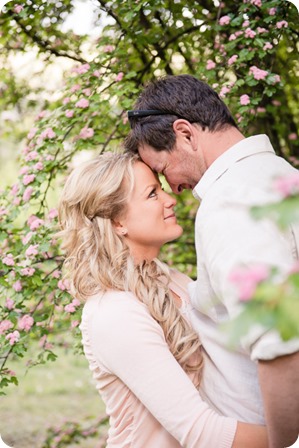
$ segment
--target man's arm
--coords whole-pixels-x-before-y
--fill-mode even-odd
[[[294,354],[280,357],[270,361],[259,361],[258,366],[259,378],[265,409],[265,415],[269,438],[269,448],[282,448],[292,446],[297,439],[299,432],[299,352]]]

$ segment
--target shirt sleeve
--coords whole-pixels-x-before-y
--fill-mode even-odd
[[[214,294],[225,306],[230,317],[236,316],[240,310],[240,304],[237,290],[230,280],[230,273],[236,268],[263,265],[273,268],[278,268],[282,279],[291,269],[294,263],[289,234],[281,230],[271,219],[265,219],[258,221],[250,216],[250,204],[245,205],[240,202],[231,202],[227,201],[217,205],[202,221],[197,228],[198,247],[203,251],[201,255],[205,262],[211,285]],[[276,331],[268,331],[260,325],[253,325],[252,329],[242,340],[243,348],[250,352],[252,360],[263,359],[273,359],[279,356],[296,352],[299,348],[299,338],[284,343]]]
[[[93,317],[91,333],[94,354],[104,367],[117,376],[135,395],[168,432],[184,447],[193,448],[197,447],[208,448],[215,446],[222,448],[228,448],[232,445],[236,429],[236,420],[220,416],[213,411],[202,400],[197,389],[170,352],[161,328],[158,324],[150,315],[145,305],[140,302],[132,295],[124,293],[117,293],[114,297],[110,292],[108,297],[104,297],[99,306],[98,310]]]

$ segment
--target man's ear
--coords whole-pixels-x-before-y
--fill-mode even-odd
[[[113,221],[113,226],[116,232],[119,236],[125,236],[127,234],[127,230],[125,224],[119,221]]]
[[[184,119],[177,119],[173,124],[173,129],[176,136],[176,140],[181,142],[185,141],[188,145],[191,145],[192,150],[196,150],[197,147],[195,139],[195,134],[194,129],[191,123],[188,121]]]

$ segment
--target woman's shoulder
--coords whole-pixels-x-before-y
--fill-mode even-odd
[[[127,314],[138,313],[147,313],[147,307],[141,302],[137,298],[132,292],[126,291],[108,290],[106,291],[99,292],[88,298],[83,309],[83,318],[90,318],[105,322],[113,320],[114,322],[118,321],[122,321]]]

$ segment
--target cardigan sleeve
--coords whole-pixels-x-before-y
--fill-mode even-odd
[[[99,362],[110,372],[116,375],[135,395],[168,432],[184,447],[193,448],[210,448],[214,446],[221,448],[228,448],[232,446],[237,424],[236,420],[218,415],[201,399],[198,390],[170,352],[160,325],[152,318],[146,306],[137,300],[133,294],[122,292],[107,292],[98,303],[96,309],[93,314],[90,335],[94,354]]]

